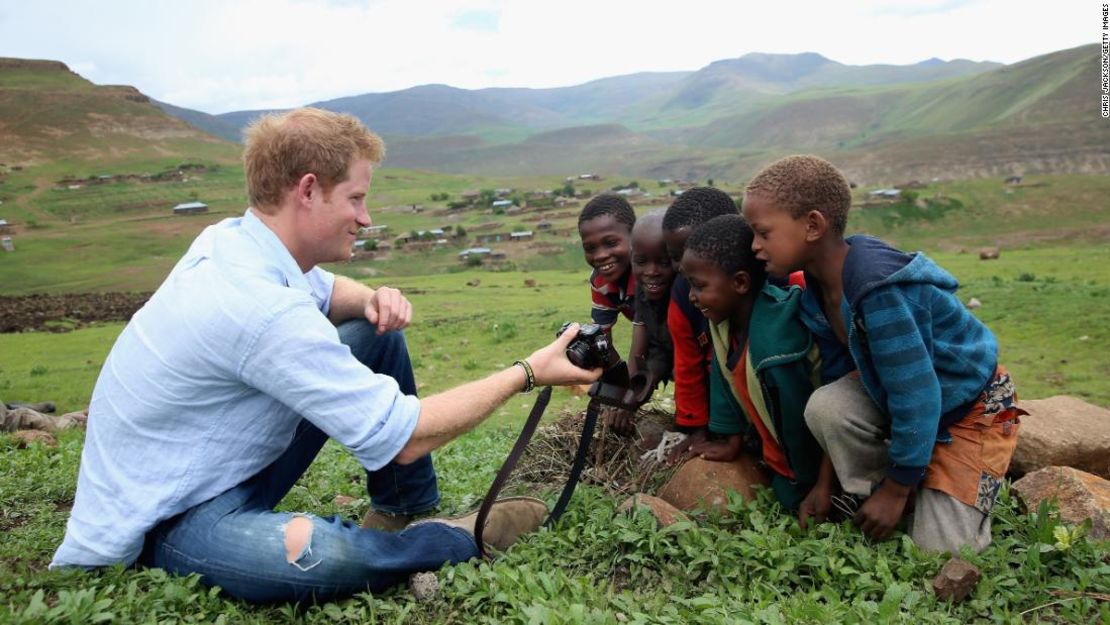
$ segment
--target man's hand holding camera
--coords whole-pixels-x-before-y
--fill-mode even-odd
[[[581,384],[593,382],[601,376],[603,370],[599,363],[585,362],[588,368],[577,365],[567,358],[567,348],[578,336],[580,326],[576,323],[571,323],[564,326],[564,331],[550,344],[535,352],[526,359],[534,373],[536,386]]]

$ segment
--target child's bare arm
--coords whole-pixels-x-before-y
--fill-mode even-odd
[[[646,368],[646,364],[648,352],[648,340],[647,327],[642,323],[633,323],[631,346],[627,361],[628,369],[630,375],[634,375],[638,372]]]
[[[880,486],[862,505],[853,520],[863,533],[875,540],[884,541],[891,536],[896,525],[903,515],[912,487],[900,484],[889,478],[883,481]]]
[[[799,505],[799,524],[802,529],[806,529],[811,518],[815,524],[825,523],[832,508],[832,494],[839,489],[839,485],[832,462],[827,455],[823,453],[817,481],[810,491]]]

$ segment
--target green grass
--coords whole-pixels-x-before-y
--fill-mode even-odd
[[[1022,513],[1006,489],[995,512],[994,543],[981,554],[965,554],[984,574],[970,599],[960,605],[937,601],[927,586],[946,556],[921,553],[906,536],[874,546],[848,525],[825,525],[804,533],[764,490],[755,501],[730,500],[727,512],[657,531],[647,515],[614,516],[616,501],[593,488],[581,487],[559,526],[533,535],[494,563],[465,563],[440,570],[441,597],[428,604],[417,603],[402,587],[376,596],[361,594],[349,600],[314,606],[252,606],[228,599],[200,586],[196,577],[172,577],[159,570],[47,571],[43,568],[60,539],[73,492],[82,436],[74,431],[63,436],[59,448],[32,447],[21,451],[0,438],[0,522],[7,538],[0,545],[0,621],[19,623],[157,622],[296,623],[503,623],[940,623],[1107,622],[1110,608],[1093,597],[1110,591],[1110,567],[1105,546],[1083,539],[1059,546],[1053,533],[1059,522],[1047,506],[1031,514]],[[511,430],[485,428],[450,444],[436,456],[447,510],[470,508],[513,439]],[[331,501],[337,493],[360,497],[359,466],[331,443],[279,507],[356,517],[366,510],[364,501],[342,510]]]
[[[1110,557],[1105,546],[1082,540],[1065,551],[1054,546],[1052,512],[1023,513],[1005,492],[995,522],[995,544],[972,559],[985,573],[972,599],[958,606],[937,602],[926,586],[945,558],[918,552],[904,536],[874,548],[848,526],[826,526],[806,534],[775,508],[766,492],[755,502],[734,501],[725,515],[698,518],[698,526],[655,532],[645,517],[611,518],[617,501],[592,488],[581,488],[559,527],[535,535],[494,564],[448,566],[440,575],[444,596],[431,604],[417,604],[404,589],[306,609],[247,606],[201,588],[195,578],[172,578],[159,571],[47,572],[45,566],[61,538],[74,493],[82,433],[67,432],[58,448],[17,449],[9,438],[0,436],[0,590],[0,622],[546,622],[755,622],[1110,622],[1110,610],[1088,593],[1110,593]],[[977,313],[999,336],[1003,358],[1025,399],[1068,393],[1110,407],[1110,367],[1105,356],[1110,320],[1110,250],[1105,246],[1107,176],[1052,176],[1025,181],[1047,185],[1008,190],[994,181],[951,182],[923,190],[923,198],[955,198],[944,210],[921,210],[907,205],[855,211],[850,229],[881,235],[908,249],[924,249],[961,280],[960,298],[982,300]],[[37,221],[17,236],[17,254],[0,254],[0,289],[6,294],[42,291],[145,290],[156,286],[201,227],[242,210],[241,168],[229,165],[182,183],[98,185],[72,195],[38,187],[39,181],[100,172],[53,166],[10,174],[0,189],[2,215]],[[563,321],[589,318],[587,272],[573,236],[559,255],[514,257],[509,271],[463,270],[450,250],[394,255],[391,260],[341,264],[332,268],[376,284],[398,285],[413,301],[417,315],[407,335],[421,395],[431,394],[498,370],[549,341]],[[101,364],[123,325],[115,322],[63,334],[33,333],[0,336],[0,397],[7,401],[55,401],[63,412],[86,407]],[[485,424],[437,453],[446,513],[470,509],[484,491],[531,405],[531,397],[514,397]],[[401,209],[436,192],[505,186],[527,189],[555,186],[555,179],[496,179],[384,169],[375,176],[371,211],[376,223],[389,223],[394,234],[444,225],[438,218]],[[280,507],[358,518],[367,508],[364,500],[339,509],[335,495],[362,496],[357,463],[331,443]],[[214,207],[209,215],[176,218],[140,204],[170,202],[194,192]],[[556,392],[548,416],[583,407],[585,401],[562,389]],[[466,227],[497,219],[507,231],[518,221],[468,212],[459,222]],[[977,247],[1002,243],[1000,260],[979,261]],[[166,163],[140,163],[102,173],[141,173]],[[616,326],[616,344],[628,345],[629,323]]]

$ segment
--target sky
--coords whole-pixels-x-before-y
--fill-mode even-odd
[[[462,88],[570,86],[601,78],[645,71],[694,71],[714,61],[739,57],[751,52],[778,53],[816,52],[842,64],[912,64],[932,57],[1008,63],[1101,40],[1101,0],[1054,0],[1049,3],[1014,0],[823,0],[673,0],[669,2],[614,0],[181,0],[0,0],[0,56],[59,60],[95,84],[130,84],[158,100],[215,114],[235,110],[291,107],[339,97],[438,83]]]

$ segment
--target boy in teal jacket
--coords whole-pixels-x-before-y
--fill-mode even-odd
[[[795,512],[817,480],[823,452],[804,421],[804,409],[817,380],[818,351],[799,316],[802,290],[795,286],[784,289],[767,283],[764,268],[751,251],[752,231],[740,215],[723,215],[707,221],[689,236],[680,266],[690,285],[690,301],[708,319],[714,352],[711,377],[709,440],[692,445],[690,453],[709,460],[728,461],[738,456],[745,442],[757,442],[763,462],[772,472],[772,487],[779,502],[787,509]]]

